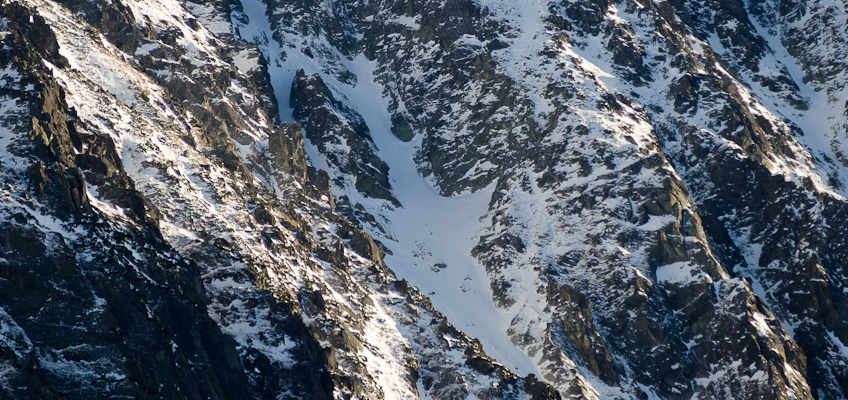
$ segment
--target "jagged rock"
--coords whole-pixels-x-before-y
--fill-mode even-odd
[[[2,222],[0,244],[5,255],[0,265],[0,303],[4,336],[2,362],[20,371],[4,377],[3,395],[12,398],[97,398],[109,396],[192,398],[199,396],[215,398],[235,398],[247,395],[247,383],[232,342],[205,313],[202,287],[195,266],[176,256],[156,232],[157,228],[136,217],[136,225],[121,225],[121,221],[110,221],[91,205],[78,161],[98,175],[127,177],[109,139],[99,142],[79,137],[74,123],[66,118],[68,109],[63,92],[57,82],[32,66],[40,62],[38,55],[23,63],[19,53],[49,36],[42,35],[8,43],[3,55],[22,75],[39,82],[36,95],[20,100],[34,111],[29,136],[24,125],[16,134],[33,142],[26,175],[16,177],[4,171],[5,184],[32,185],[39,205],[31,209],[18,202],[4,205],[4,215],[15,211],[16,218]],[[133,192],[134,206],[128,209],[144,216],[144,204],[137,192]],[[74,156],[78,148],[84,143],[91,152]],[[13,342],[6,342],[7,329],[14,331]],[[68,231],[61,221],[76,221]],[[131,181],[118,181],[117,186],[131,185]],[[18,148],[18,158],[28,151]]]
[[[563,398],[560,394],[550,386],[538,381],[538,380],[534,374],[529,374],[525,380],[525,385],[524,389],[526,393],[530,395],[530,400],[559,400]]]
[[[366,196],[388,200],[399,207],[400,204],[391,192],[391,185],[388,180],[389,166],[375,155],[376,148],[370,136],[369,129],[362,117],[342,101],[336,99],[318,74],[308,76],[299,69],[292,84],[290,105],[294,110],[294,116],[302,125],[306,133],[306,137],[329,159],[330,163],[343,174],[352,176],[355,181],[355,188]]]
[[[301,132],[301,125],[297,123],[282,123],[273,135],[269,135],[269,150],[271,154],[272,165],[275,171],[280,172],[293,177],[299,181],[304,181],[306,177],[307,164],[304,148],[304,138]],[[283,177],[279,177],[276,179],[283,179]]]
[[[609,385],[618,385],[618,374],[615,370],[611,355],[606,348],[602,338],[589,321],[592,321],[591,306],[587,298],[581,293],[566,285],[559,286],[553,281],[549,281],[547,287],[547,297],[548,303],[556,307],[558,314],[563,316],[554,321],[549,329],[554,333],[554,342],[560,334],[566,338],[567,342],[562,341],[555,344],[566,348],[571,346],[586,364],[589,370]]]

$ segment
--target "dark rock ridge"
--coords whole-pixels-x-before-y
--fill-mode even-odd
[[[240,398],[248,395],[248,385],[233,342],[207,314],[203,288],[196,265],[178,255],[163,241],[154,216],[147,212],[143,200],[124,171],[109,136],[80,134],[64,99],[64,92],[41,62],[49,60],[59,67],[68,63],[56,53],[57,43],[44,19],[17,3],[3,6],[4,28],[8,30],[0,56],[3,69],[19,74],[20,79],[3,89],[3,100],[16,99],[23,118],[14,122],[4,113],[4,133],[18,135],[19,140],[7,149],[16,159],[4,159],[3,178],[7,186],[0,235],[4,257],[0,267],[0,314],[3,336],[0,353],[3,370],[1,392],[4,398],[199,398]],[[110,201],[125,211],[121,218],[107,217],[93,208],[86,188],[101,192],[100,199]]]
[[[361,44],[364,55],[377,61],[376,78],[386,88],[394,134],[403,140],[410,140],[416,133],[424,136],[416,158],[423,176],[432,175],[438,190],[446,196],[468,190],[477,190],[486,186],[521,157],[516,157],[538,141],[536,122],[530,115],[533,103],[516,89],[506,70],[495,59],[494,51],[505,48],[518,32],[476,2],[460,0],[445,3],[425,1],[358,2],[350,9],[364,36],[373,39]],[[416,19],[415,27],[398,22],[402,18]],[[484,167],[485,162],[492,163],[492,167]]]
[[[318,149],[331,165],[337,167],[342,176],[336,178],[339,186],[344,187],[345,176],[353,178],[356,190],[369,197],[385,199],[391,201],[395,206],[400,206],[392,191],[388,176],[389,166],[376,155],[376,149],[368,127],[362,117],[346,103],[345,99],[337,100],[318,74],[307,76],[303,70],[298,70],[292,83],[290,102],[294,116],[302,125],[307,137]]]

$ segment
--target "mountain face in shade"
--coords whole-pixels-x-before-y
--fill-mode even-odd
[[[847,399],[848,392],[848,6],[838,1],[459,0],[0,0],[0,399],[401,399]]]

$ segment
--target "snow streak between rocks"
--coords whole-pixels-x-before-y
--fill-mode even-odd
[[[314,59],[303,54],[303,49],[292,45],[283,49],[280,43],[261,39],[256,41],[272,61],[270,71],[282,118],[292,120],[289,99],[290,83],[298,69],[305,69],[308,74],[319,73],[333,90],[355,105],[369,104],[367,108],[358,105],[358,110],[369,126],[380,156],[390,167],[391,182],[402,207],[395,207],[385,201],[369,198],[356,191],[335,187],[335,192],[347,195],[353,204],[361,204],[384,221],[387,233],[370,229],[371,236],[382,239],[393,254],[387,255],[385,263],[400,278],[407,279],[431,298],[437,309],[462,331],[480,340],[485,351],[494,358],[519,374],[539,373],[534,362],[514,346],[506,334],[506,329],[514,315],[494,306],[487,276],[479,262],[470,255],[470,248],[474,245],[483,226],[481,219],[486,212],[492,189],[447,198],[439,195],[420,174],[413,160],[414,152],[420,147],[420,139],[404,143],[390,132],[391,124],[382,86],[374,81],[375,62],[367,60],[361,53],[351,60],[337,53],[339,62],[357,77],[357,84],[351,85],[338,81],[334,75],[323,73],[324,68]],[[269,38],[275,35],[268,22],[264,4],[257,0],[247,0],[242,3],[251,23],[239,30],[245,38]],[[329,171],[331,176],[339,176],[312,145],[307,147],[307,154],[315,166]],[[296,43],[297,38],[284,35],[283,43]],[[318,41],[329,47],[329,43],[320,36]]]

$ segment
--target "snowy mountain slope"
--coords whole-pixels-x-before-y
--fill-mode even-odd
[[[763,329],[763,317],[777,323],[757,302],[750,302],[739,324],[731,326],[719,317],[735,304],[718,293],[753,293],[776,283],[744,267],[759,264],[756,235],[733,226],[752,228],[753,215],[721,223],[729,216],[707,213],[709,226],[703,227],[699,213],[718,207],[709,199],[729,177],[757,167],[762,171],[753,181],[764,183],[752,193],[738,180],[722,198],[756,198],[753,193],[771,191],[769,175],[785,176],[791,186],[838,197],[831,165],[819,166],[805,148],[816,149],[815,134],[799,137],[797,126],[780,115],[802,112],[809,103],[785,66],[791,59],[776,60],[742,4],[657,4],[586,2],[540,3],[457,3],[452,5],[356,2],[349,6],[355,23],[361,24],[364,54],[376,61],[376,80],[384,86],[393,134],[412,142],[419,168],[444,193],[480,188],[503,174],[492,204],[493,227],[479,242],[474,251],[491,274],[495,300],[516,324],[508,330],[523,347],[551,369],[551,381],[576,358],[584,373],[561,373],[560,382],[592,375],[617,387],[621,373],[633,388],[654,381],[654,376],[628,372],[628,364],[661,374],[667,382],[658,389],[663,397],[692,390],[704,397],[716,396],[727,382],[708,378],[729,375],[778,396],[807,392],[804,362],[775,359],[742,371],[735,362],[751,349],[731,349],[700,360],[695,356],[721,339],[696,333],[709,325],[746,337],[771,336],[760,352],[780,342],[791,360],[802,352],[779,327]],[[424,268],[439,271],[451,249],[428,250],[438,238],[421,245],[416,238],[397,240],[400,234],[375,228],[395,254],[413,254],[415,268],[396,266],[402,275],[418,276],[418,284],[445,293],[445,278]],[[430,202],[412,211],[386,211],[382,204],[359,200],[359,204],[390,221],[421,212],[431,223],[456,229],[454,213],[442,209],[447,203]],[[581,315],[580,320],[600,322],[600,327],[576,324],[560,317]],[[725,172],[712,167],[737,159],[745,163]],[[340,84],[337,89],[353,99],[358,89]],[[583,305],[582,292],[587,292],[597,317]],[[778,304],[773,304],[791,331],[791,319]],[[741,274],[753,281],[751,287],[728,274]],[[542,310],[559,301],[566,303],[554,312]],[[615,344],[574,345],[604,339]],[[414,175],[395,175],[395,181],[410,181]],[[560,295],[557,286],[567,293],[578,287],[576,296]],[[444,302],[453,304],[459,293],[453,291]],[[423,137],[420,146],[412,134],[418,129]],[[819,277],[807,275],[804,280],[815,285]],[[534,266],[538,272],[523,272],[521,266]],[[618,310],[638,311],[635,319]],[[684,317],[668,318],[678,308]],[[546,363],[555,351],[565,354]],[[767,107],[755,99],[771,99]],[[432,221],[439,214],[447,224]],[[533,150],[520,149],[528,140]],[[770,363],[787,371],[776,373]],[[515,113],[501,119],[498,112]],[[510,121],[499,131],[499,121]]]
[[[47,250],[26,260],[55,260],[50,249],[73,255],[82,271],[101,258],[126,274],[96,281],[58,270],[67,282],[92,282],[93,299],[59,303],[81,315],[114,315],[130,292],[101,293],[106,282],[124,282],[149,303],[147,308],[126,308],[133,321],[154,321],[163,333],[144,342],[156,349],[170,340],[176,373],[153,377],[133,365],[152,365],[146,352],[115,352],[108,332],[127,328],[82,320],[73,346],[50,340],[10,293],[2,304],[0,388],[12,398],[108,396],[259,398],[846,398],[845,291],[843,116],[841,4],[827,2],[465,1],[70,1],[29,0],[4,6],[4,52],[29,51],[4,72],[3,164],[7,222]],[[32,90],[49,94],[50,113],[22,106]],[[204,328],[187,329],[179,318],[185,307]],[[55,279],[28,291],[51,299]],[[20,268],[30,262],[7,256],[0,266]],[[43,309],[39,318],[65,318],[56,307]],[[6,237],[6,248],[21,254],[27,246]],[[73,215],[97,215],[97,230]],[[27,86],[30,74],[52,84]]]
[[[230,392],[214,394],[220,398],[281,397],[451,398],[473,396],[489,398],[523,398],[548,386],[533,380],[526,382],[486,356],[478,344],[451,326],[415,289],[394,278],[381,262],[381,250],[363,231],[333,213],[327,176],[307,166],[303,151],[292,151],[303,144],[298,125],[274,124],[275,112],[267,113],[253,71],[262,71],[258,56],[238,60],[241,67],[255,63],[244,73],[218,55],[224,42],[196,23],[180,4],[124,4],[146,36],[138,40],[144,44],[124,43],[123,49],[136,49],[131,55],[112,45],[106,38],[61,4],[39,1],[31,3],[55,35],[54,58],[43,63],[61,86],[56,86],[67,103],[58,108],[60,115],[73,115],[71,125],[85,140],[78,151],[98,151],[96,143],[107,143],[105,156],[78,154],[77,159],[95,172],[86,176],[89,185],[115,178],[108,168],[120,168],[118,175],[142,204],[121,202],[105,189],[88,191],[94,209],[108,220],[150,224],[151,236],[163,238],[202,273],[206,292],[195,286],[193,294],[206,296],[209,315],[233,341],[223,344],[230,357],[220,370],[240,368]],[[122,360],[109,360],[119,381],[131,376],[122,365],[147,362],[144,355],[131,355]],[[76,393],[48,383],[41,389],[85,397],[90,390],[104,389],[102,381],[76,381],[86,390]],[[105,387],[105,396],[140,396],[120,384]],[[166,394],[174,398],[204,396],[208,393],[187,385],[184,393]],[[65,374],[75,367],[55,362],[47,368],[53,374]],[[134,269],[132,258],[114,259],[114,263]],[[151,390],[147,396],[162,396],[164,391]],[[66,241],[83,242],[66,232]],[[221,21],[206,12],[205,19]],[[133,252],[140,263],[146,259]]]
[[[2,389],[3,398],[99,398],[117,394],[127,397],[182,397],[186,392],[220,399],[246,396],[248,383],[237,364],[238,354],[207,313],[199,274],[195,266],[175,253],[162,238],[148,209],[121,166],[112,140],[76,130],[76,115],[68,108],[62,87],[51,75],[51,66],[69,65],[58,51],[57,40],[43,17],[18,4],[3,5],[4,44],[1,55],[4,69],[3,165],[2,292]]]

